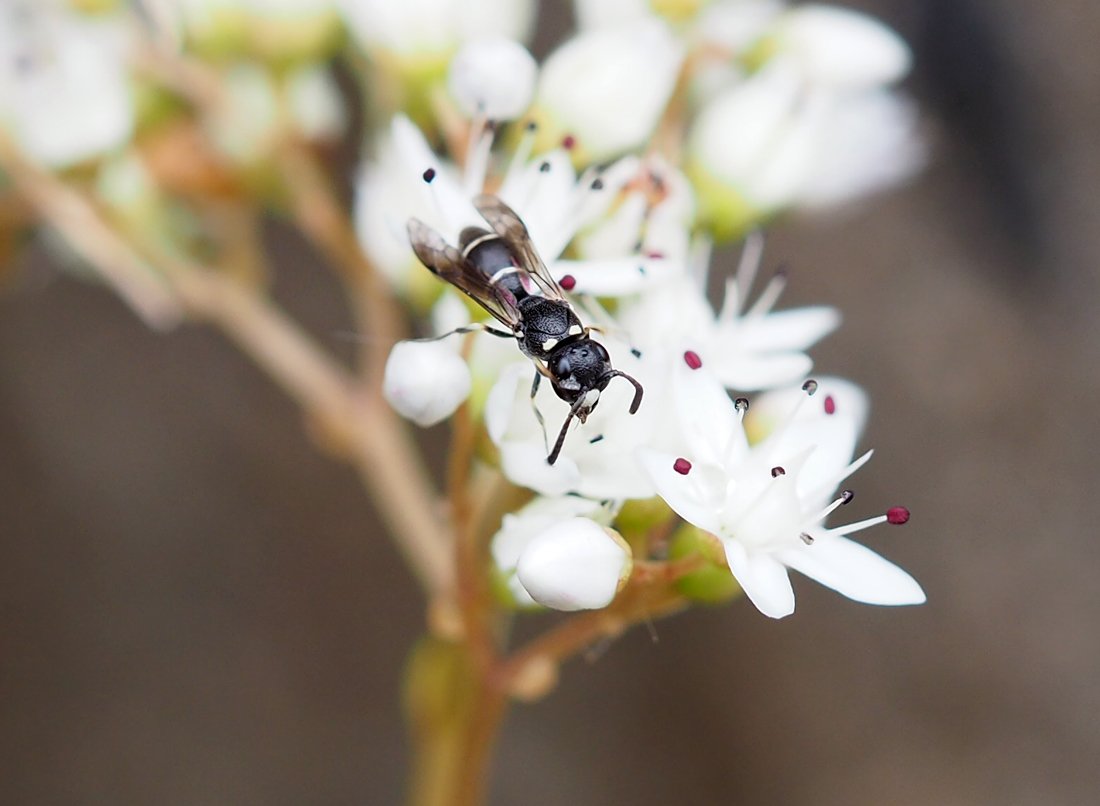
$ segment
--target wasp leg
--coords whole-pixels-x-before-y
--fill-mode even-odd
[[[536,364],[536,371],[531,388],[530,399],[532,409],[542,431],[544,439],[544,446],[549,453],[549,443],[544,418],[537,405],[536,397],[540,384],[543,373],[542,368]]]
[[[515,338],[515,334],[494,328],[488,325],[481,323],[473,323],[473,324],[457,328],[444,334],[433,337],[428,337],[415,340],[426,342],[437,341],[445,339],[453,335],[460,334],[465,334],[475,332],[484,332],[497,337],[510,339]]]

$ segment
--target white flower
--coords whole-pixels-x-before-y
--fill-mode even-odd
[[[298,132],[308,140],[337,140],[344,132],[347,125],[347,116],[340,91],[330,70],[322,65],[311,64],[295,68],[285,78],[284,91],[288,117]]]
[[[415,258],[406,234],[406,221],[415,216],[455,243],[463,226],[486,226],[472,205],[472,198],[484,191],[491,166],[492,133],[487,132],[474,142],[464,171],[434,154],[420,131],[406,117],[397,116],[378,146],[378,157],[364,165],[356,182],[355,221],[362,248],[377,266],[399,287],[408,289],[412,273],[429,276]],[[632,238],[631,253],[615,258],[603,253],[598,260],[558,260],[576,234],[600,221],[638,169],[638,159],[628,156],[598,172],[593,170],[578,177],[564,148],[530,159],[534,134],[528,131],[509,162],[496,194],[522,217],[540,255],[559,282],[569,275],[566,285],[578,293],[631,294],[673,269],[669,261],[633,252],[638,233]]]
[[[557,610],[570,611],[602,608],[609,604],[630,575],[632,564],[629,547],[616,533],[586,518],[578,517],[557,523],[536,535],[520,556],[516,571],[517,578],[535,602]]]
[[[446,55],[462,42],[477,38],[496,36],[522,41],[527,38],[533,19],[534,5],[532,0],[411,0],[339,0],[338,4],[352,33],[367,50],[380,49],[403,56]]]
[[[5,3],[0,7],[0,126],[7,128],[21,149],[34,160],[51,167],[64,168],[123,146],[131,137],[134,124],[134,110],[125,61],[128,44],[128,30],[123,15],[113,14],[88,17],[67,10],[63,4],[52,0]]]
[[[846,200],[904,177],[921,163],[921,150],[915,132],[915,120],[906,102],[888,93],[837,92],[806,82],[802,69],[790,59],[777,58],[751,77],[719,94],[701,110],[690,135],[689,148],[693,164],[763,215],[795,204]],[[708,200],[720,208],[721,200]]]
[[[645,450],[641,459],[664,500],[685,520],[721,539],[731,571],[753,604],[766,615],[779,619],[794,611],[794,595],[786,569],[794,569],[856,601],[884,605],[918,604],[925,598],[920,586],[904,571],[845,536],[881,522],[905,522],[908,512],[896,507],[886,515],[827,529],[822,522],[834,510],[852,499],[849,491],[830,501],[835,486],[870,459],[870,451],[854,461],[850,459],[867,410],[864,396],[856,387],[836,379],[822,380],[815,397],[790,391],[763,401],[765,410],[785,405],[788,411],[760,444],[750,447],[740,420],[744,409],[731,402],[719,383],[704,371],[683,368],[675,381],[674,394],[678,421],[684,433],[683,455]],[[801,405],[792,415],[792,394]]]
[[[494,562],[501,573],[514,600],[522,607],[537,604],[516,576],[516,569],[522,556],[537,536],[554,526],[582,516],[606,526],[612,514],[597,502],[576,496],[550,498],[538,497],[514,513],[504,515],[501,527],[491,540],[491,550]]]
[[[628,413],[635,391],[625,379],[615,378],[600,395],[599,405],[583,425],[573,420],[556,464],[548,465],[547,458],[570,408],[553,394],[549,382],[541,382],[536,402],[546,428],[539,425],[530,400],[531,381],[535,371],[530,362],[517,363],[504,371],[490,393],[485,414],[488,433],[500,451],[502,472],[512,481],[546,495],[560,495],[571,492],[593,499],[645,498],[654,494],[654,486],[634,456],[640,447],[656,445],[668,422],[662,415],[665,361],[654,351],[638,359],[617,339],[600,336],[599,340],[608,350],[614,367],[635,377],[645,390],[641,406],[634,415]]]
[[[644,350],[663,345],[691,356],[702,364],[729,389],[752,391],[780,386],[807,377],[813,362],[804,351],[838,326],[840,319],[838,312],[831,307],[819,306],[776,312],[771,310],[785,284],[785,275],[776,275],[753,304],[749,306],[749,295],[762,250],[762,237],[754,234],[747,241],[737,275],[727,281],[724,303],[716,317],[705,297],[706,276],[675,275],[625,305],[619,317],[621,323],[634,337],[635,346]]]
[[[448,76],[448,87],[464,113],[469,117],[482,116],[495,121],[516,119],[525,112],[532,100],[537,72],[537,65],[528,51],[516,41],[500,38],[475,40],[466,44],[452,60]]]
[[[398,413],[422,426],[434,425],[451,415],[469,394],[471,381],[467,365],[457,353],[454,346],[442,341],[401,341],[391,350],[384,372],[383,391],[386,398]]]
[[[602,161],[642,145],[651,135],[672,93],[683,57],[683,50],[666,26],[656,20],[647,20],[628,27],[584,32],[567,41],[546,60],[541,73],[536,102],[557,131],[574,137],[580,153],[586,161]]]

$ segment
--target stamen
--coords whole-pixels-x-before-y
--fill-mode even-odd
[[[749,400],[744,397],[739,397],[734,400],[735,410],[742,418],[749,408]]]
[[[786,473],[785,469],[781,466],[776,466],[771,469],[771,476],[774,478],[785,475]]]
[[[818,383],[812,379],[807,379],[802,386],[802,390],[807,393],[807,395],[811,396],[815,394],[818,388]]]
[[[548,173],[551,169],[551,163],[548,161],[544,161],[540,164],[538,169],[540,173]]]
[[[639,349],[635,348],[631,348],[630,351],[632,355],[636,358],[640,359],[642,357],[642,353]]]
[[[840,495],[842,500],[840,505],[846,505],[850,503],[854,498],[854,491],[848,489],[844,489]]]
[[[596,444],[604,439],[604,434],[598,434],[590,439],[589,442],[591,444]]]
[[[735,277],[727,282],[726,297],[723,303],[722,317],[731,319],[737,316],[741,309],[743,302],[747,299],[761,261],[764,243],[764,236],[758,231],[753,231],[746,236]]]
[[[817,514],[805,520],[804,525],[808,526],[823,523],[828,516],[838,508],[845,505],[851,501],[854,496],[850,491],[844,491],[838,498],[833,501]]]
[[[699,355],[695,351],[688,350],[683,355],[684,360],[688,367],[693,370],[699,370],[702,366],[702,361]]]
[[[677,473],[686,476],[692,470],[692,463],[686,459],[681,457],[682,458],[677,458],[673,464],[673,470]]]
[[[422,178],[425,183],[429,184],[433,181],[436,176],[436,169],[429,167],[422,174]]]
[[[826,415],[833,415],[836,411],[836,403],[834,397],[831,395],[827,395],[824,400],[824,411]]]
[[[879,515],[855,523],[826,530],[828,534],[848,535],[887,522],[887,515]]]
[[[802,532],[800,535],[801,540],[808,546],[814,544],[814,537],[806,532]]]
[[[910,517],[910,512],[906,507],[896,506],[888,509],[885,517],[888,523],[895,525],[901,525],[907,523]]]
[[[576,285],[576,280],[574,276],[570,274],[565,274],[559,282],[561,288],[566,291],[570,291],[574,289]]]
[[[602,190],[604,187],[603,179],[597,178],[591,181],[590,188],[591,190],[596,191]]]
[[[779,270],[768,283],[761,294],[745,314],[746,317],[760,316],[769,312],[784,290],[787,283],[787,276],[785,270]]]
[[[471,134],[471,139],[468,147],[464,169],[464,190],[471,197],[481,191],[484,187],[489,165],[491,151],[495,135],[495,125],[490,121],[475,121]]]
[[[567,150],[570,150],[574,148],[576,144],[576,138],[570,134],[565,136],[562,140],[562,147]]]

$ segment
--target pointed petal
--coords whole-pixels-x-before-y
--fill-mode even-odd
[[[761,613],[772,618],[782,618],[793,613],[795,605],[794,594],[787,572],[782,564],[768,554],[758,553],[749,554],[743,545],[733,540],[723,540],[730,569],[747,596]]]
[[[551,272],[558,281],[566,275],[572,275],[576,281],[575,292],[601,296],[617,296],[638,293],[683,269],[678,263],[664,259],[635,256],[629,257],[579,260],[558,260],[552,265]]]
[[[826,306],[814,306],[780,311],[761,316],[751,316],[737,322],[737,332],[730,337],[736,339],[740,349],[758,351],[781,352],[789,350],[805,350],[835,329],[840,324],[840,314],[836,309]]]
[[[760,354],[745,353],[738,349],[720,352],[712,364],[715,374],[727,388],[746,392],[773,388],[804,379],[812,369],[812,360],[802,352],[783,352]],[[715,351],[711,349],[708,353],[708,358]]]
[[[657,490],[657,494],[684,520],[705,531],[715,534],[719,531],[718,508],[722,502],[724,487],[720,479],[709,474],[706,467],[695,467],[686,475],[675,472],[674,466],[678,458],[673,455],[650,450],[641,450],[637,456]]]
[[[819,538],[813,545],[785,551],[779,555],[780,560],[788,566],[853,600],[875,605],[907,605],[920,604],[926,601],[925,594],[915,579],[902,569],[861,544],[843,537]]]
[[[706,363],[702,368],[693,370],[681,359],[672,377],[676,410],[687,449],[691,454],[687,459],[725,469],[747,451],[747,442],[735,406],[722,385],[708,369]]]

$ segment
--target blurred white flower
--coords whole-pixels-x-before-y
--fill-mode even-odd
[[[644,450],[641,459],[663,499],[685,520],[721,539],[729,567],[750,600],[763,614],[779,619],[794,611],[794,596],[787,571],[790,567],[854,600],[879,605],[920,604],[926,599],[919,585],[906,572],[845,536],[883,522],[904,523],[909,513],[898,506],[883,515],[833,528],[824,527],[826,517],[853,497],[847,490],[830,501],[836,486],[870,458],[870,451],[852,462],[853,451],[866,413],[865,395],[853,385],[834,379],[821,380],[812,399],[803,391],[783,392],[757,402],[765,409],[785,411],[763,442],[750,446],[741,422],[745,406],[732,403],[719,383],[704,370],[683,367],[674,382],[675,406],[684,441],[682,454]]]
[[[117,149],[129,141],[134,128],[134,110],[126,63],[130,32],[123,14],[82,15],[69,10],[61,0],[15,1],[0,4],[0,123],[29,157],[49,167],[64,168]]]
[[[495,121],[512,120],[522,115],[531,104],[538,67],[532,56],[521,44],[509,39],[496,38],[474,40],[465,44],[451,62],[448,77],[448,87],[463,113],[472,118],[479,116]]]
[[[547,58],[542,70],[535,102],[553,131],[573,137],[581,157],[587,162],[605,160],[642,145],[651,135],[672,94],[683,57],[683,48],[664,24],[653,18],[628,26],[582,32],[566,42]]]
[[[909,175],[920,164],[922,151],[915,130],[916,119],[905,101],[884,90],[842,92],[806,81],[801,67],[789,59],[776,58],[754,75],[716,96],[700,113],[690,135],[689,149],[694,167],[713,181],[704,189],[704,202],[717,211],[737,204],[713,196],[732,195],[763,215],[791,205],[842,201],[866,193]]]
[[[587,518],[578,517],[558,522],[534,536],[518,559],[516,577],[535,602],[557,610],[570,611],[602,608],[609,604],[630,575],[632,564],[629,547],[616,533]]]
[[[471,382],[469,371],[465,362],[458,354],[455,345],[442,341],[403,341],[397,343],[391,351],[385,367],[383,386],[384,396],[398,413],[422,426],[431,426],[449,417],[468,396]]]

